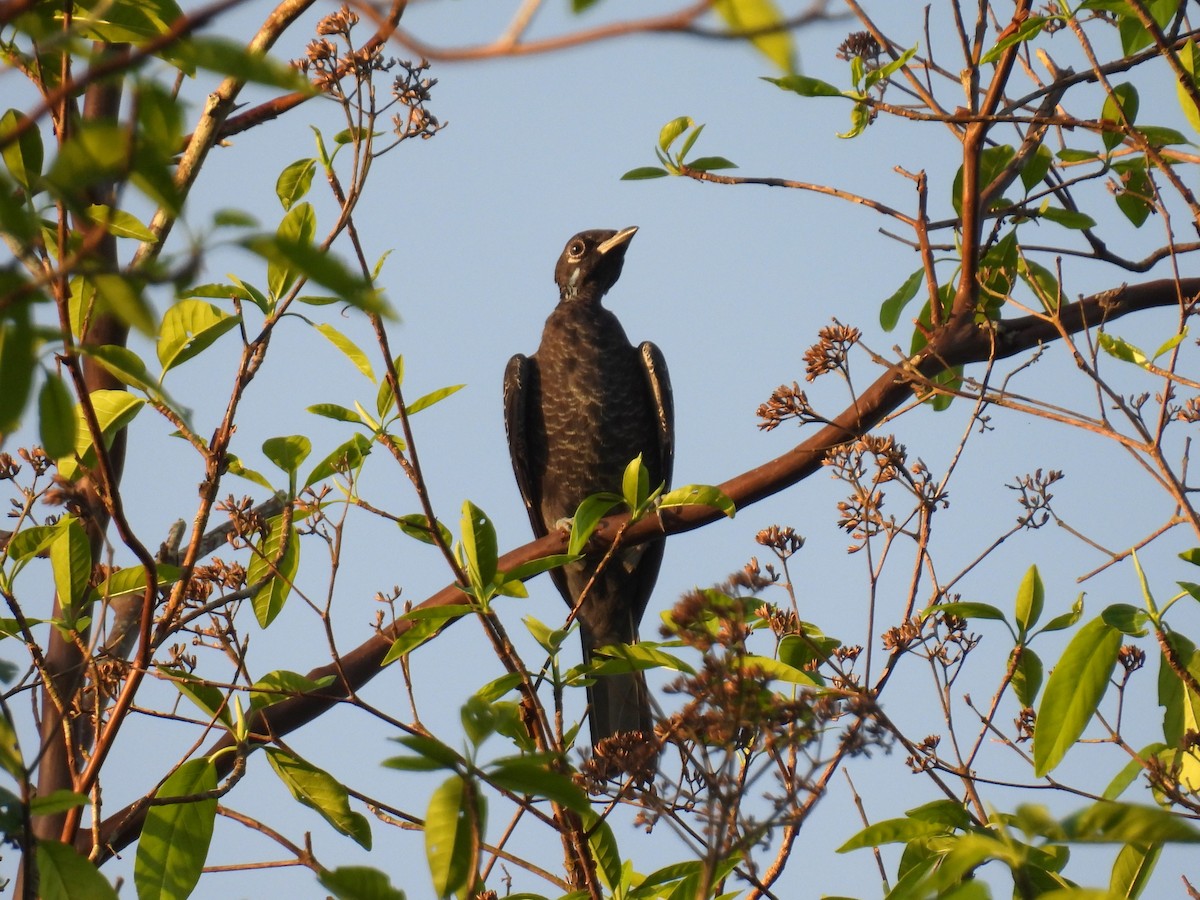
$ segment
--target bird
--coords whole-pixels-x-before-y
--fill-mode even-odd
[[[545,323],[539,347],[532,356],[513,355],[504,375],[504,408],[507,439],[516,480],[535,534],[541,538],[573,515],[581,500],[600,492],[620,493],[625,467],[640,454],[651,486],[670,485],[674,456],[674,407],[667,367],[660,349],[648,341],[633,347],[616,316],[601,301],[618,280],[631,239],[638,230],[635,226],[617,230],[586,230],[567,241],[554,271],[560,299]],[[573,610],[590,580],[596,578],[577,612],[585,663],[604,645],[637,642],[637,629],[656,581],[665,548],[662,540],[622,549],[596,574],[604,552],[586,552],[581,560],[551,571],[555,587]],[[588,692],[593,747],[619,732],[651,732],[653,727],[645,679],[640,672],[598,676]]]

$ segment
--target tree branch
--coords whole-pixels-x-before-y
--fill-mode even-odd
[[[930,377],[950,367],[1010,357],[1057,339],[1142,310],[1194,302],[1200,295],[1200,277],[1177,280],[1165,279],[1120,287],[1087,297],[1061,308],[1057,323],[1048,317],[1033,315],[992,323],[992,327],[971,325],[940,330],[920,356],[893,365],[834,421],[786,453],[719,486],[741,509],[785,490],[821,468],[828,450],[863,435],[912,396],[908,372]],[[266,741],[295,731],[356,692],[382,671],[380,666],[394,639],[409,630],[411,620],[403,620],[374,636],[336,662],[313,669],[306,677],[315,680],[333,676],[337,681],[323,689],[269,706],[250,719],[249,726],[254,739]],[[713,507],[693,506],[649,516],[623,530],[622,544],[630,545],[699,528],[723,516]],[[139,801],[108,817],[99,827],[102,844],[96,861],[104,861],[136,839],[144,822],[145,804]],[[556,532],[504,554],[498,568],[508,571],[523,563],[566,550],[566,535]],[[234,764],[235,754],[217,752],[234,745],[234,739],[226,733],[207,750],[221,774]],[[461,589],[450,584],[418,605],[425,610],[462,602]],[[617,515],[602,521],[595,539],[612,541],[628,517]],[[77,848],[90,853],[90,835],[79,835]]]

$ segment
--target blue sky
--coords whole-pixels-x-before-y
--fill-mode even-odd
[[[878,305],[920,264],[911,249],[877,232],[893,223],[843,201],[799,191],[706,185],[680,179],[622,183],[621,172],[651,163],[659,127],[680,114],[708,124],[695,152],[728,156],[746,173],[832,184],[912,212],[915,192],[894,166],[929,172],[931,215],[947,216],[958,142],[943,127],[882,119],[857,140],[844,141],[849,103],[800,99],[758,79],[776,73],[753,49],[733,43],[666,35],[620,39],[552,55],[435,66],[431,111],[448,126],[430,142],[411,142],[377,161],[356,221],[371,257],[391,250],[381,281],[401,320],[391,328],[392,349],[405,355],[408,398],[448,384],[467,384],[461,392],[415,418],[417,442],[437,511],[450,524],[467,497],[491,515],[505,550],[528,541],[528,523],[511,475],[503,431],[499,384],[509,356],[533,351],[556,296],[552,267],[568,236],[584,228],[638,226],[620,281],[607,300],[634,341],[655,340],[669,360],[677,413],[676,483],[718,483],[785,451],[807,435],[791,427],[760,433],[753,412],[777,385],[803,379],[803,352],[832,318],[863,328],[865,344],[885,357],[909,335],[880,331]],[[990,431],[973,435],[935,526],[940,578],[967,566],[1020,512],[1007,482],[1038,467],[1068,470],[1054,494],[1063,516],[1114,550],[1139,540],[1170,512],[1114,444],[996,409]],[[820,472],[793,489],[671,543],[642,634],[653,637],[657,615],[690,587],[718,582],[762,550],[752,536],[768,524],[793,525],[809,542],[793,563],[802,616],[849,643],[866,643],[865,554],[847,555],[848,537],[835,527],[841,486]],[[372,405],[375,389],[321,337],[299,322],[278,332],[267,366],[248,394],[234,449],[249,466],[269,471],[258,447],[270,436],[303,433],[313,438],[315,462],[350,433],[304,411],[313,402]],[[240,206],[271,227],[280,213],[273,182],[284,165],[313,153],[312,124],[329,136],[341,128],[332,104],[316,101],[213,152],[186,218],[201,230],[215,208]],[[336,588],[335,631],[343,652],[368,636],[376,592],[400,584],[404,600],[420,601],[450,580],[436,554],[356,512]],[[430,896],[420,835],[374,824],[376,852],[367,856],[289,800],[260,757],[226,802],[284,829],[293,841],[309,830],[322,863],[353,862],[385,868],[412,899]],[[357,787],[419,812],[435,782],[378,767],[398,750],[386,728],[347,708],[288,738],[295,750]],[[144,541],[155,546],[175,518],[189,519],[202,469],[164,423],[143,415],[134,426],[126,478],[127,501]],[[841,775],[803,832],[779,896],[878,895],[878,875],[867,852],[831,853],[861,826]],[[958,586],[964,597],[1009,608],[1023,572],[1036,562],[1047,584],[1047,616],[1066,610],[1082,588],[1074,580],[1103,559],[1054,528],[1014,537]],[[447,739],[456,735],[458,708],[476,687],[500,673],[475,623],[463,621],[412,658],[422,720]],[[296,598],[267,632],[247,626],[252,656],[262,668],[305,671],[328,660],[326,639],[315,616]],[[500,31],[515,3],[414,2],[404,26],[432,44],[485,41]],[[909,773],[901,750],[847,764],[873,822],[936,797],[926,781]],[[229,338],[166,382],[209,432],[224,402],[237,347]],[[970,421],[961,402],[942,415],[921,408],[886,426],[935,472],[943,471]],[[139,762],[105,786],[110,811],[147,790],[147,744],[164,763],[185,753],[190,735],[162,742],[161,722],[135,718],[117,748]],[[885,698],[886,710],[916,738],[944,729],[920,666],[907,659]],[[304,869],[205,876],[196,897],[320,895]],[[854,23],[814,26],[795,35],[802,71],[840,86],[849,78],[834,52]],[[1053,350],[1015,383],[1023,391],[1086,404],[1088,392],[1066,354]],[[556,0],[539,16],[532,34],[549,35],[619,17],[672,9],[669,3],[605,3],[577,20]],[[360,492],[394,513],[416,512],[418,503],[396,467],[378,453],[369,463]],[[984,640],[962,693],[986,699],[1004,670],[1005,633],[979,626]],[[280,851],[236,825],[220,821],[211,864],[280,857]],[[516,636],[524,614],[555,623],[564,609],[548,578],[530,583],[530,600],[504,601],[499,613]],[[643,872],[687,855],[662,826],[652,836],[624,832],[625,849]],[[1087,585],[1089,617],[1111,602],[1138,602],[1134,572],[1120,565]],[[901,44],[926,48],[916,7],[873,2],[880,25]],[[204,280],[265,280],[252,257],[229,249],[207,258]],[[1112,748],[1076,748],[1070,760],[1096,755],[1071,781],[1097,792],[1122,763]],[[409,715],[398,669],[379,675],[363,696],[395,716]],[[1118,332],[1155,347],[1175,329],[1170,312],[1120,322]],[[879,619],[892,625],[909,574],[907,557],[880,581]],[[1098,266],[1070,268],[1072,296],[1134,279]],[[309,310],[368,348],[371,334],[360,316],[328,307]],[[831,415],[846,405],[846,389],[829,376],[807,387],[815,405]],[[1158,554],[1163,591],[1189,574],[1169,556],[1189,545],[1182,535]],[[1004,779],[1032,780],[1004,749],[990,746],[983,757]],[[327,588],[313,541],[300,580],[319,598]],[[557,845],[546,832],[519,844],[554,869]],[[266,8],[251,3],[221,28],[248,34]],[[312,30],[299,29],[275,49],[282,57],[299,56]],[[1166,124],[1182,127],[1168,95],[1157,101],[1142,99]],[[333,211],[317,179],[312,195],[324,226]],[[864,389],[877,371],[858,357],[855,386]],[[554,893],[513,869],[516,888]],[[1085,867],[1067,873],[1099,887],[1106,880]],[[1060,797],[1037,796],[1061,813],[1078,805]],[[1164,858],[1159,879],[1174,881],[1181,866]],[[953,41],[934,37],[947,67]],[[230,478],[225,492],[257,491]],[[1014,796],[999,792],[988,799],[1003,808]],[[491,827],[497,834],[506,817],[497,807]],[[129,871],[132,854],[105,872]],[[1160,239],[1123,232],[1129,242]],[[1146,735],[1158,714],[1146,709]]]

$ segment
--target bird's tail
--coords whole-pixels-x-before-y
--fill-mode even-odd
[[[650,709],[648,689],[642,671],[597,676],[595,684],[587,688],[593,746],[619,732],[637,731],[648,732],[653,730],[653,722]],[[592,635],[583,629],[584,660],[590,662],[594,650],[604,645],[594,640]]]

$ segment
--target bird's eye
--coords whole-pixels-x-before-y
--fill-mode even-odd
[[[584,242],[580,240],[576,240],[571,243],[568,248],[569,256],[574,259],[579,259],[583,257],[585,250],[585,246]]]

